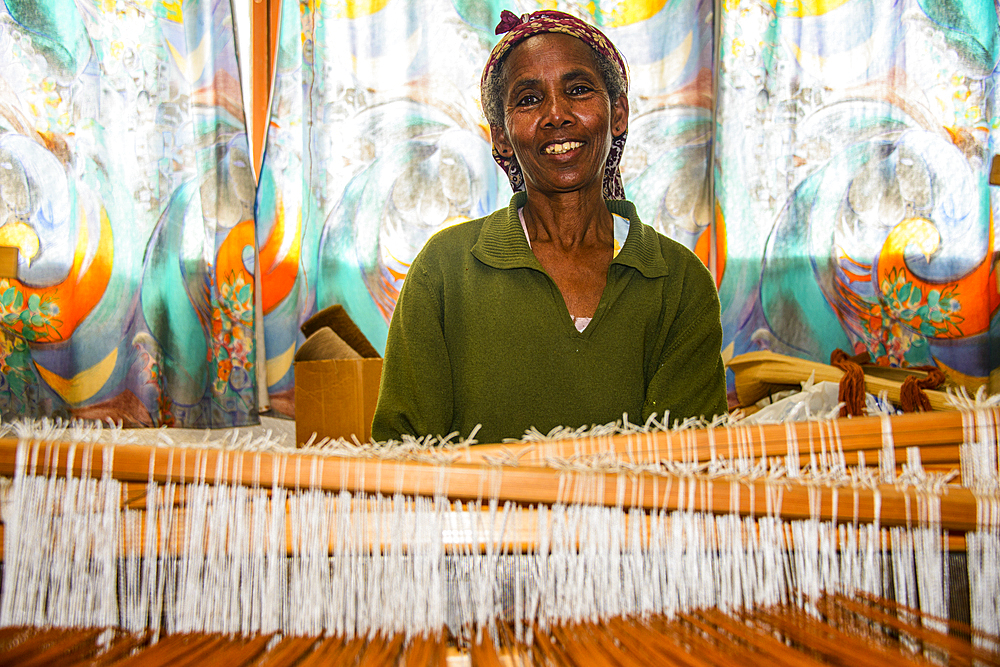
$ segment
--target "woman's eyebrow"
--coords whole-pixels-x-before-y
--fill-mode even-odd
[[[595,78],[594,72],[586,69],[574,69],[563,74],[560,78],[563,84],[572,80],[581,78],[590,80]],[[541,79],[533,78],[525,78],[517,81],[512,84],[510,88],[510,93],[515,93],[525,88],[538,88],[541,84]]]
[[[565,82],[575,79],[581,78],[588,79],[594,79],[595,73],[586,69],[574,69],[562,75],[561,80]]]
[[[531,79],[525,78],[526,79],[521,79],[515,82],[510,88],[511,94],[525,88],[537,88],[540,84],[542,80],[535,78]]]

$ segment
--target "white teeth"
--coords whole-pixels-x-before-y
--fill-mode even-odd
[[[573,149],[577,148],[583,145],[581,142],[570,141],[559,144],[553,144],[548,146],[544,149],[546,154],[561,154]]]

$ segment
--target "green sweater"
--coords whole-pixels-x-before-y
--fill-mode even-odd
[[[606,286],[592,321],[582,333],[576,329],[560,292],[532,253],[517,215],[527,200],[524,192],[515,194],[508,207],[490,215],[442,230],[430,239],[414,261],[404,282],[390,325],[372,436],[377,440],[400,439],[401,435],[446,435],[456,431],[464,438],[480,423],[477,441],[487,443],[521,437],[530,426],[544,433],[557,426],[588,426],[623,419],[642,424],[652,412],[671,420],[725,413],[727,409],[719,300],[710,272],[691,251],[639,222],[633,203],[607,200],[608,210],[631,220],[627,240],[609,268]]]

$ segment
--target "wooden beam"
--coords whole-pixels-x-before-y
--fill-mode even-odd
[[[538,467],[498,467],[453,463],[446,465],[376,459],[343,458],[309,453],[285,453],[56,442],[33,442],[22,453],[25,467],[17,471],[18,440],[0,438],[0,476],[30,473],[101,477],[105,452],[113,458],[112,477],[121,481],[216,482],[260,487],[313,488],[334,491],[430,496],[440,495],[463,501],[495,498],[527,505],[577,503],[650,510],[684,508],[724,514],[734,511],[745,516],[765,516],[775,510],[785,520],[817,518],[845,523],[879,521],[886,526],[907,526],[917,521],[918,491],[884,483],[874,488],[854,487],[831,488],[819,481],[798,481],[793,479],[753,480],[698,474],[681,477],[628,472],[570,471]],[[940,500],[941,527],[946,530],[966,532],[977,529],[979,501],[969,489],[950,484]]]

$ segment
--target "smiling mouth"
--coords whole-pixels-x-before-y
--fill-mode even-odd
[[[559,155],[580,147],[583,145],[581,142],[571,141],[549,145],[544,148],[544,153],[550,155]]]

